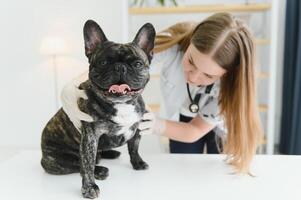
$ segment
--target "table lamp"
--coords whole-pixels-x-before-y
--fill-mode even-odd
[[[63,38],[59,37],[51,36],[47,36],[42,40],[40,48],[40,52],[42,55],[49,56],[51,60],[53,71],[54,77],[55,103],[55,108],[57,109],[59,108],[58,101],[58,64],[57,60],[58,56],[66,55],[69,52],[67,47],[66,42]]]

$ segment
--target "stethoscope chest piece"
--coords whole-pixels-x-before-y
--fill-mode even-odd
[[[199,106],[197,104],[193,103],[192,102],[189,106],[189,110],[193,113],[197,113],[199,110]]]
[[[193,100],[192,98],[189,87],[189,85],[190,84],[186,83],[188,95],[189,95],[189,100],[190,98],[191,104],[189,106],[189,110],[193,113],[197,113],[199,111],[199,107],[198,103],[201,97],[201,93],[196,94],[195,98]],[[207,86],[206,89],[205,93],[208,93],[206,94],[210,93],[211,89],[213,85],[212,83],[211,85]]]
[[[190,84],[186,83],[188,95],[189,95],[189,98],[191,102],[189,106],[189,108],[190,112],[195,113],[197,113],[199,111],[199,107],[198,102],[200,98],[200,94],[197,94],[195,98],[196,99],[192,99],[189,87],[189,85]]]

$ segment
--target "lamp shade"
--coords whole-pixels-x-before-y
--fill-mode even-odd
[[[65,40],[63,38],[59,37],[51,36],[47,36],[49,37],[46,37],[42,40],[40,48],[40,53],[43,55],[51,56],[54,55],[65,55],[69,53],[69,50]]]

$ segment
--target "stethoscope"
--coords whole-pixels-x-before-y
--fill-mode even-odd
[[[201,95],[199,94],[196,95],[194,99],[193,100],[191,94],[190,90],[189,85],[190,84],[186,83],[188,95],[189,95],[190,102],[191,102],[189,106],[189,110],[193,113],[197,113],[199,111],[199,107],[198,103]]]
[[[200,93],[196,94],[195,98],[193,100],[192,98],[190,90],[189,85],[190,84],[186,83],[188,95],[191,103],[190,102],[189,109],[192,113],[197,113],[199,111],[199,107],[198,103],[201,97],[201,94]],[[210,84],[212,85],[208,85],[205,90],[205,93],[210,93],[211,90],[214,84]]]

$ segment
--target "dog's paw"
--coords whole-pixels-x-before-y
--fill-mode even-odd
[[[105,167],[101,166],[95,166],[95,168],[94,175],[95,179],[99,180],[103,180],[107,178],[109,174],[109,169]]]
[[[98,197],[100,192],[99,187],[95,184],[91,184],[93,185],[83,186],[82,185],[82,189],[81,189],[83,197],[86,198],[88,198],[93,199]]]
[[[142,160],[136,160],[138,161],[133,161],[131,162],[134,169],[137,170],[144,170],[149,168],[148,164]]]

